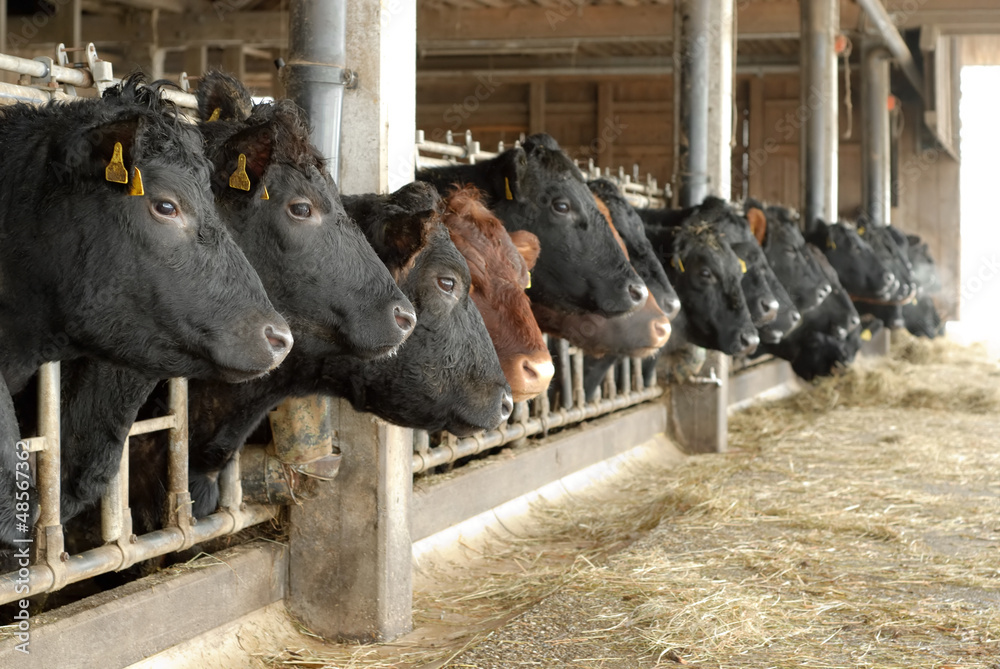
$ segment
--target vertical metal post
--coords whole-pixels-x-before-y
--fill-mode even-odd
[[[733,0],[675,0],[674,20],[675,174],[676,205],[684,207],[700,204],[707,195],[712,194],[728,199],[731,195],[731,151],[733,92],[735,11]],[[725,410],[728,393],[728,374],[724,374],[719,385],[690,383],[674,387],[671,393],[673,434],[689,451],[720,452],[726,449],[728,428]],[[730,359],[721,353],[708,351],[703,369],[728,369]]]
[[[734,58],[733,44],[735,16],[733,0],[674,0],[674,134],[675,142],[674,189],[679,207],[697,205],[709,194],[730,198],[731,152]]]
[[[861,134],[862,154],[862,194],[863,208],[869,219],[870,225],[882,227],[888,225],[891,219],[890,170],[890,137],[888,99],[890,92],[889,53],[881,41],[869,38],[864,41],[862,53],[862,130]]]
[[[819,217],[828,223],[836,221],[838,189],[838,129],[837,60],[834,44],[836,34],[839,29],[839,0],[801,0],[800,5],[801,36],[800,41],[800,111],[804,116],[800,137],[800,203],[803,227],[808,231]]]
[[[65,581],[65,571],[62,564],[64,548],[64,539],[60,516],[60,479],[61,463],[60,440],[60,368],[58,362],[48,362],[40,367],[38,375],[38,390],[39,434],[45,438],[45,448],[37,454],[37,479],[39,510],[37,525],[38,550],[37,555],[39,563],[48,565],[53,574],[53,589],[61,588]]]
[[[8,5],[7,0],[0,0],[0,53],[7,53],[6,37],[7,35],[7,15]]]
[[[335,181],[339,182],[341,124],[346,67],[346,0],[326,0],[322,2],[307,0],[290,0],[289,55],[286,66],[285,86],[287,95],[306,111],[312,126],[311,140],[326,160],[328,168]]]

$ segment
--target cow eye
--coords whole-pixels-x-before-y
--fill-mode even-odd
[[[163,218],[173,218],[177,217],[179,212],[176,204],[168,200],[155,200],[151,205],[154,213]]]
[[[557,199],[552,202],[552,206],[553,210],[561,214],[565,214],[570,212],[570,206],[569,202],[563,199]]]
[[[702,268],[699,272],[699,275],[703,278],[712,278],[712,273],[710,269],[706,268]]]
[[[455,279],[448,277],[438,277],[437,282],[438,285],[441,290],[446,293],[451,294],[453,293],[456,283]]]
[[[288,206],[288,210],[291,216],[298,219],[309,219],[312,215],[312,206],[307,202],[302,202],[301,201],[292,203]]]

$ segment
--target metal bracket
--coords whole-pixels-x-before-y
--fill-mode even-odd
[[[304,81],[342,85],[349,90],[358,88],[359,82],[359,76],[356,71],[338,66],[312,63],[293,63],[285,63],[282,69],[288,68],[296,71],[298,77]]]

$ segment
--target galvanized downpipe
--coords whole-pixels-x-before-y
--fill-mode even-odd
[[[307,114],[311,124],[311,140],[326,160],[328,168],[335,181],[339,183],[340,144],[344,89],[350,78],[346,65],[346,0],[290,0],[289,57],[284,69],[286,92]]]
[[[885,8],[880,0],[858,0],[858,4],[868,17],[883,40],[885,47],[895,60],[920,97],[924,98],[924,82],[923,77],[915,62],[909,49]]]
[[[888,102],[890,91],[889,59],[892,54],[880,40],[870,38],[864,42],[862,57],[862,129],[861,136],[862,158],[862,196],[863,208],[869,219],[869,224],[878,227],[884,227],[891,222],[890,121]]]
[[[800,192],[801,224],[808,231],[820,218],[827,223],[836,221],[838,189],[838,137],[837,60],[834,43],[839,27],[839,0],[801,0],[800,5],[801,37],[800,42],[800,111],[805,115],[800,136]]]

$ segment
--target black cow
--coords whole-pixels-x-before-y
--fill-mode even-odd
[[[821,303],[833,289],[807,248],[805,240],[799,228],[797,214],[787,208],[779,206],[765,207],[755,200],[749,199],[744,202],[744,211],[755,237],[761,246],[775,275],[787,291],[795,308],[802,314]]]
[[[856,228],[859,236],[869,244],[884,267],[893,274],[898,284],[888,296],[880,299],[890,303],[902,304],[910,300],[916,295],[917,285],[912,272],[912,267],[907,254],[907,238],[891,225],[881,227],[870,225],[863,216],[857,221]]]
[[[907,254],[912,266],[912,275],[917,285],[916,295],[904,304],[863,304],[862,308],[880,319],[890,328],[906,328],[912,335],[933,338],[943,334],[943,324],[931,294],[941,291],[942,284],[926,243],[921,242],[919,235],[907,235]]]
[[[106,90],[102,98],[40,107],[14,105],[0,112],[0,146],[5,160],[0,187],[0,319],[0,371],[11,394],[20,391],[42,362],[91,356],[157,376],[212,376],[235,380],[251,379],[275,367],[290,351],[293,338],[284,320],[274,311],[255,272],[219,220],[209,189],[211,171],[197,130],[179,121],[174,111],[136,76]],[[17,462],[12,448],[19,435],[7,424],[0,438],[0,542],[8,543],[26,533],[15,529],[13,468]]]
[[[871,340],[883,327],[882,322],[873,316],[867,314],[861,317],[861,324],[852,331],[844,341],[821,332],[813,331],[803,342],[800,352],[791,363],[796,374],[807,381],[819,376],[830,376],[853,361],[863,342]]]
[[[675,350],[685,343],[716,350],[732,355],[745,355],[753,353],[760,341],[750,316],[741,286],[743,272],[740,260],[716,230],[701,219],[696,208],[679,226],[662,226],[646,224],[645,230],[681,300],[682,309],[672,324],[674,333],[663,350]]]
[[[198,94],[203,118],[216,117],[215,121],[201,125],[208,155],[213,163],[212,187],[221,217],[260,276],[275,306],[286,316],[295,333],[296,345],[283,366],[268,376],[245,384],[239,391],[244,395],[278,393],[298,385],[310,361],[320,356],[347,353],[363,359],[392,354],[414,329],[414,310],[356,225],[347,218],[334,184],[316,150],[310,146],[304,116],[289,100],[255,107],[251,112],[249,92],[235,79],[214,71],[205,76]],[[156,384],[157,378],[91,359],[66,370],[64,384],[63,520],[69,519],[98,499],[116,469],[125,437],[139,409]],[[245,170],[248,190],[232,187],[230,177],[236,170]]]
[[[855,299],[886,300],[896,291],[899,284],[898,278],[891,267],[859,233],[865,230],[840,221],[830,224],[819,221],[809,236],[809,242],[820,249],[836,271],[842,285]]]
[[[538,236],[541,248],[528,293],[533,303],[568,313],[594,312],[607,317],[634,312],[645,303],[648,290],[623,253],[596,204],[580,171],[549,135],[540,134],[529,136],[522,146],[509,149],[495,158],[472,165],[460,165],[420,170],[417,179],[433,183],[443,195],[456,186],[473,185],[483,192],[489,206],[509,231],[526,230]]]

